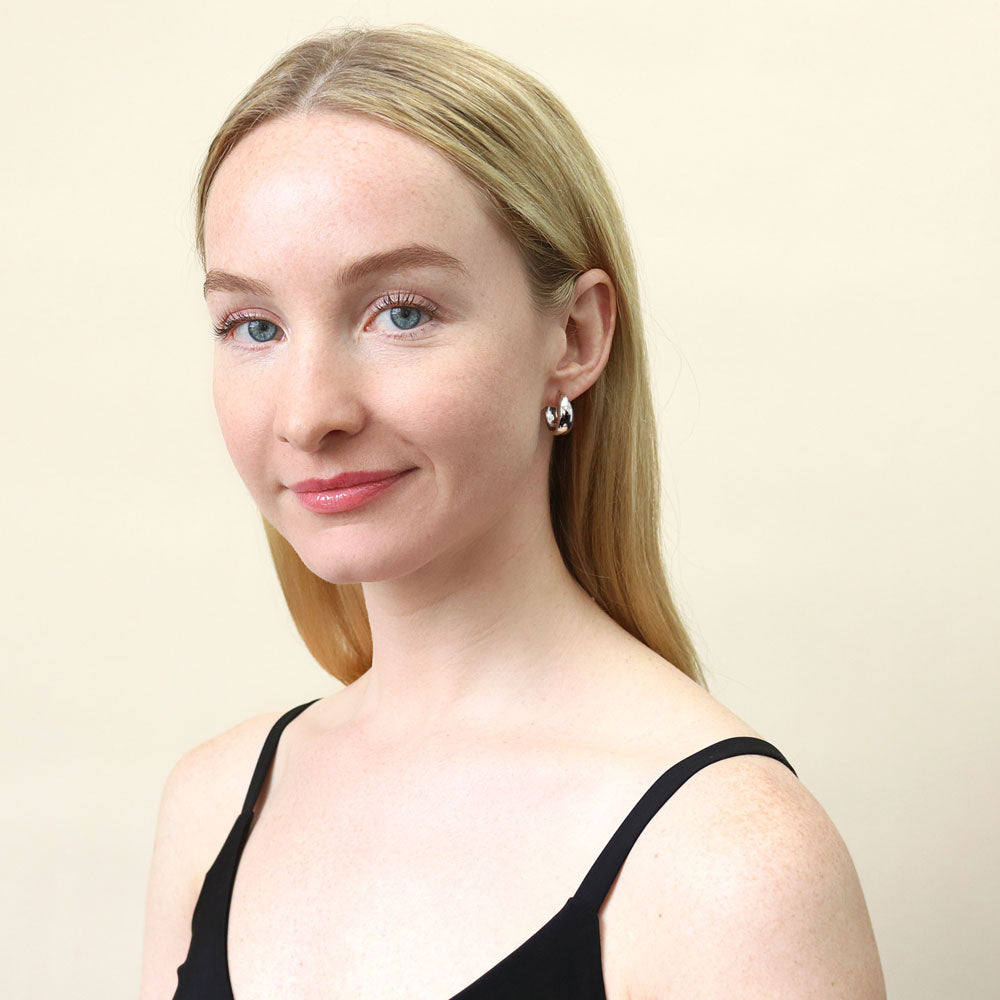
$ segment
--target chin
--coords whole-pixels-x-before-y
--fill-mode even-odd
[[[344,585],[348,584],[381,582],[404,576],[418,568],[422,562],[412,550],[404,554],[403,547],[397,538],[386,539],[384,547],[370,544],[356,546],[339,544],[334,551],[317,544],[315,538],[304,545],[297,545],[290,540],[303,564],[315,575],[329,583]]]

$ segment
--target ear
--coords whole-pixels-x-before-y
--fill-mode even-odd
[[[565,350],[559,358],[546,387],[548,405],[558,405],[560,395],[565,395],[571,400],[577,398],[595,382],[607,363],[615,330],[617,313],[617,297],[614,284],[606,271],[592,268],[578,277],[572,302],[560,316],[559,323],[565,335]]]

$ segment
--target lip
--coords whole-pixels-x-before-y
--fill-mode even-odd
[[[329,514],[351,510],[366,504],[389,489],[411,469],[396,472],[391,470],[379,470],[345,473],[332,479],[315,479],[305,480],[291,487],[300,503],[308,509],[316,513]]]
[[[356,486],[369,483],[380,482],[400,475],[407,470],[388,470],[375,470],[346,472],[335,477],[327,479],[314,478],[301,481],[289,487],[297,493],[315,493]]]

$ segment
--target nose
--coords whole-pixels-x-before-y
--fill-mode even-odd
[[[301,451],[312,452],[320,450],[331,436],[356,434],[364,424],[360,369],[345,345],[336,345],[328,335],[312,337],[302,336],[292,343],[281,360],[275,404],[273,429],[277,438]]]

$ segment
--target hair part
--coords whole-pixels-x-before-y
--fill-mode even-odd
[[[596,267],[608,273],[617,291],[617,322],[609,359],[597,381],[574,402],[574,432],[554,441],[549,474],[550,516],[560,552],[571,573],[602,609],[630,633],[697,682],[705,684],[702,667],[669,591],[660,546],[660,479],[657,437],[634,262],[625,222],[597,156],[565,106],[535,78],[495,55],[427,25],[403,25],[391,28],[355,28],[312,35],[277,58],[233,108],[210,145],[196,187],[196,246],[205,266],[205,212],[211,184],[220,165],[240,140],[263,123],[292,115],[326,112],[362,115],[424,141],[461,169],[484,197],[484,204],[509,231],[524,263],[535,307],[542,313],[560,312],[570,305],[579,274]],[[372,640],[361,584],[331,584],[312,573],[276,529],[264,519],[265,530],[286,602],[304,642],[321,665],[345,684],[355,680],[371,666]]]

